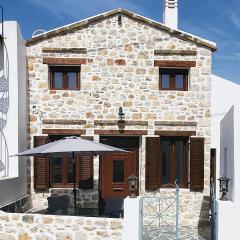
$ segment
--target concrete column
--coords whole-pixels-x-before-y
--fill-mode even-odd
[[[123,240],[140,240],[142,229],[142,200],[140,197],[132,198],[127,197],[124,201],[124,215]]]

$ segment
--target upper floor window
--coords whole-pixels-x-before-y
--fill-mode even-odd
[[[72,66],[53,66],[55,67],[50,67],[50,89],[55,90],[80,90],[80,66],[76,67]]]
[[[187,91],[188,89],[188,69],[164,69],[160,68],[160,81],[159,86],[160,90],[170,90],[183,91]]]

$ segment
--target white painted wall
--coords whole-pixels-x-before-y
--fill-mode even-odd
[[[169,27],[174,29],[178,29],[178,0],[163,0],[163,24],[167,25]]]
[[[231,178],[230,185],[229,199],[232,200],[226,202],[217,200],[217,239],[220,240],[230,239],[233,240],[238,240],[240,235],[240,231],[238,218],[240,215],[240,193],[239,189],[240,185],[240,176],[239,172],[240,166],[240,147],[240,124],[239,126],[240,118],[240,103],[236,102],[229,111],[226,115],[221,122],[220,152],[220,170],[223,171],[224,148],[228,148],[227,155],[227,170],[224,171],[227,177]]]
[[[9,109],[7,115],[7,124],[3,130],[4,136],[5,134],[9,155],[13,155],[20,151],[25,150],[27,146],[27,95],[26,64],[26,57],[25,42],[22,38],[19,26],[16,21],[8,21],[4,23],[4,30],[5,42],[8,54],[9,64]],[[26,160],[22,159],[18,159],[18,157],[9,157],[9,172],[7,177],[0,177],[0,192],[5,194],[0,194],[0,208],[26,196],[27,194],[27,175]]]
[[[226,115],[225,115],[220,124],[220,176],[225,176],[231,178],[231,179],[228,196],[229,200],[235,201],[234,200],[235,196],[234,185],[235,182],[234,177],[235,177],[234,170],[234,159],[235,143],[234,139],[235,135],[234,120],[235,115],[234,112],[234,106],[231,107],[231,108]]]
[[[126,197],[124,200],[124,215],[123,234],[123,240],[137,240],[141,239],[141,235],[142,231],[141,227],[142,227],[142,202],[142,198],[138,196],[139,197],[134,198]]]
[[[212,86],[211,109],[212,113],[211,124],[212,124],[211,129],[211,134],[212,138],[211,141],[211,146],[212,148],[216,148],[216,164],[216,177],[219,178],[220,176],[220,123],[223,118],[234,104],[235,103],[239,101],[240,91],[240,85],[234,83],[222,78],[215,75],[212,75]],[[218,189],[218,183],[217,186],[217,193],[219,192]]]
[[[240,123],[240,103],[239,99],[240,95],[240,85],[228,81],[219,77],[213,75],[212,80],[212,147],[217,149],[217,165],[216,174],[218,178],[224,174],[228,177],[231,178],[229,196],[230,201],[223,201],[217,200],[217,240],[224,240],[229,239],[234,240],[238,240],[240,235],[238,216],[240,216],[240,176],[239,172],[240,166]],[[217,199],[219,199],[219,188],[217,188]],[[225,165],[225,157],[227,161]],[[225,150],[227,154],[224,153]]]

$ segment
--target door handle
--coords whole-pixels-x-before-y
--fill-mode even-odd
[[[113,188],[113,191],[123,191],[125,189],[123,188]]]

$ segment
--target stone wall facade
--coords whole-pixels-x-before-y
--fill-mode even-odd
[[[21,199],[17,200],[17,201],[10,204],[1,208],[0,211],[8,212],[13,213],[22,213],[26,212],[32,208],[31,199],[30,195],[27,196]]]
[[[0,239],[17,240],[29,240],[33,239],[42,240],[89,240],[112,239],[122,239],[123,223],[123,219],[100,218],[96,218],[61,216],[44,215],[36,214],[7,214],[0,211]]]
[[[94,136],[94,141],[99,141],[99,134],[95,134],[97,130],[119,130],[119,125],[117,124],[119,107],[123,107],[126,121],[125,131],[130,130],[140,131],[145,130],[145,134],[140,136],[139,163],[140,195],[147,194],[145,190],[145,141],[147,136],[154,136],[156,131],[160,130],[177,131],[196,131],[196,136],[205,137],[205,152],[204,183],[205,187],[203,193],[196,193],[186,189],[181,189],[181,199],[182,221],[187,225],[199,225],[199,219],[208,221],[209,180],[210,170],[211,112],[210,108],[211,88],[211,49],[195,42],[185,40],[166,31],[158,29],[150,25],[129,17],[123,14],[121,20],[123,25],[119,26],[117,15],[99,20],[84,27],[63,33],[27,45],[29,84],[29,122],[30,146],[33,147],[33,136],[42,135],[44,129],[75,129],[82,130],[87,136]],[[81,90],[77,91],[49,90],[48,65],[43,63],[44,58],[81,58],[85,60],[81,67]],[[188,91],[159,91],[159,67],[153,65],[155,60],[196,61],[196,67],[190,68]],[[86,192],[85,198],[93,205],[97,204],[96,194],[98,190],[99,166],[98,158],[94,160],[94,192]],[[45,201],[47,194],[36,193],[32,190],[34,204]],[[48,50],[56,48],[64,48],[68,49],[85,48],[86,51],[73,52],[69,50],[61,53]],[[196,52],[196,55],[192,54],[179,55],[179,51]],[[36,114],[32,110],[35,105],[39,110]],[[33,176],[33,166],[31,166],[31,176]],[[168,50],[173,54],[165,55]],[[156,54],[155,50],[163,50]],[[168,194],[168,190],[164,190],[164,194]],[[78,194],[85,194],[79,190]]]

